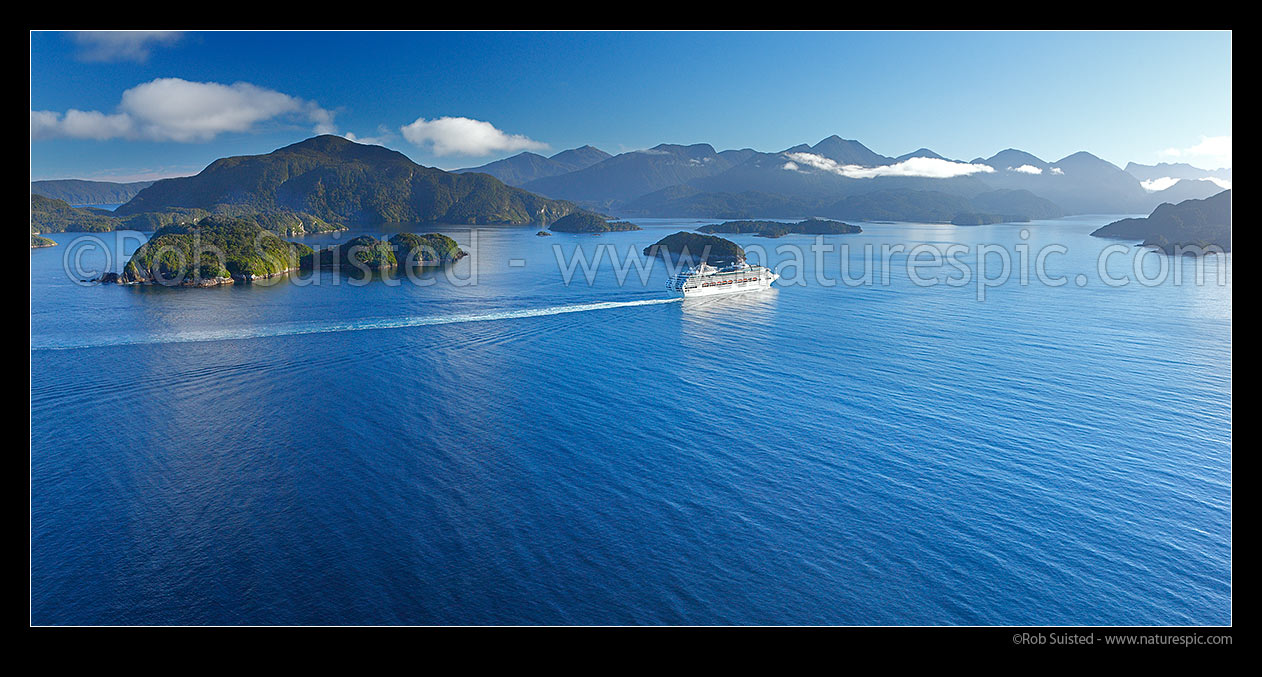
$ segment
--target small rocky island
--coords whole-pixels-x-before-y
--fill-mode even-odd
[[[696,230],[705,233],[752,233],[759,237],[776,238],[791,234],[809,234],[813,235],[836,234],[850,234],[862,232],[861,227],[837,221],[818,219],[808,219],[795,223],[786,223],[771,221],[747,220],[731,221],[720,224],[702,226]]]
[[[321,268],[336,268],[347,272],[383,270],[403,266],[411,268],[440,265],[458,260],[467,255],[452,238],[436,233],[420,235],[412,233],[400,233],[387,240],[381,240],[369,235],[358,236],[342,244],[322,249],[301,261],[301,267],[306,270],[318,264]]]
[[[549,226],[549,230],[556,232],[597,234],[608,232],[642,230],[638,225],[623,221],[611,221],[600,215],[585,211],[577,211],[561,218]]]
[[[1128,218],[1111,223],[1094,231],[1091,235],[1098,237],[1141,241],[1142,245],[1157,248],[1168,253],[1175,253],[1177,248],[1219,246],[1224,251],[1230,251],[1231,241],[1231,190],[1227,189],[1209,198],[1185,200],[1177,204],[1166,203],[1159,205],[1147,218]]]
[[[286,241],[252,221],[218,216],[209,216],[194,224],[172,224],[159,228],[151,239],[137,249],[120,274],[108,273],[97,280],[104,283],[135,284],[206,287],[267,278],[298,270],[303,258],[311,256],[313,250],[305,245]]]
[[[680,231],[664,238],[644,249],[643,254],[652,257],[660,257],[671,262],[692,263],[704,262],[713,265],[726,265],[745,259],[745,250],[735,243],[717,236]]]

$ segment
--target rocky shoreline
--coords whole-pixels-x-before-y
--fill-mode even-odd
[[[132,281],[117,273],[106,273],[99,277],[85,281],[103,284],[116,284],[122,286],[136,286],[155,285],[175,287],[204,288],[236,284],[239,283],[248,284],[258,280],[263,280],[300,271],[299,267],[293,267],[273,273],[264,275],[246,275],[224,276],[201,279],[187,280],[172,284],[164,284],[154,279]]]

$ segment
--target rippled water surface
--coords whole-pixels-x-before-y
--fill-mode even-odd
[[[1231,285],[1213,282],[1214,259],[1209,284],[1101,285],[1096,263],[1107,242],[1086,235],[1111,217],[1082,217],[1015,226],[865,224],[863,234],[824,238],[852,246],[847,262],[860,263],[865,243],[1066,246],[1047,263],[1055,275],[1086,275],[1086,286],[1009,282],[990,288],[913,285],[897,253],[870,286],[819,285],[814,273],[840,274],[839,254],[801,261],[805,286],[780,281],[771,292],[679,301],[666,297],[664,266],[620,286],[608,256],[593,281],[565,284],[553,248],[636,250],[698,221],[645,220],[642,232],[535,237],[535,229],[443,229],[476,255],[414,282],[379,278],[362,285],[335,275],[205,290],[80,285],[62,271],[67,254],[99,268],[104,257],[79,234],[53,234],[61,246],[31,252],[31,418],[32,620],[39,624],[377,624],[1217,624],[1231,621]],[[731,237],[779,266],[781,245],[810,246],[811,237]],[[1130,262],[1120,254],[1107,264],[1124,274]],[[145,237],[135,233],[121,246],[128,255]]]

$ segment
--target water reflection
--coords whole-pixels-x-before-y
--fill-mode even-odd
[[[773,325],[779,291],[773,287],[766,290],[696,298],[684,298],[681,304],[681,339],[686,345],[690,343],[703,344],[715,341],[720,335],[732,333],[754,336],[761,332],[750,331]]]

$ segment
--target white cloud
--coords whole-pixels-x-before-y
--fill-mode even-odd
[[[117,138],[186,142],[207,141],[224,132],[246,132],[261,122],[281,117],[298,118],[311,123],[316,134],[333,133],[333,112],[321,108],[318,104],[276,91],[242,82],[227,85],[210,82],[192,82],[177,78],[159,78],[124,91],[116,113],[110,114],[94,111],[69,110],[64,115],[53,111],[31,111],[31,139],[62,137],[103,140]]]
[[[1161,177],[1159,178],[1141,181],[1141,185],[1146,191],[1153,192],[1164,190],[1178,183],[1179,179],[1171,177]]]
[[[1007,167],[1008,171],[1034,175],[1038,175],[1042,174],[1043,169],[1032,165],[1027,164],[1017,167]]]
[[[1059,167],[1053,167],[1050,169],[1050,173],[1056,175],[1064,175],[1064,170]]]
[[[404,138],[418,146],[430,146],[435,155],[456,155],[479,156],[497,152],[547,149],[547,144],[535,141],[523,135],[508,134],[494,127],[491,123],[462,117],[444,117],[432,120],[421,118],[401,128]]]
[[[114,62],[119,61],[130,61],[143,62],[147,60],[153,47],[174,44],[182,37],[182,33],[177,31],[83,31],[74,34],[73,38],[80,46],[79,58],[86,61]]]
[[[850,178],[871,178],[887,176],[936,178],[950,178],[980,173],[990,173],[996,171],[987,165],[962,163],[934,158],[916,157],[895,164],[875,167],[863,167],[856,165],[842,165],[831,159],[816,154],[799,152],[785,154],[791,161],[782,167],[786,169],[799,169],[798,164],[804,165]]]
[[[378,137],[360,137],[351,132],[347,132],[341,135],[348,140],[361,144],[376,145],[383,145],[384,142],[382,138]]]
[[[1185,159],[1201,164],[1214,166],[1209,168],[1232,168],[1232,136],[1207,137],[1202,135],[1200,142],[1188,148],[1169,148],[1161,152],[1160,155]]]
[[[799,165],[791,161],[785,163],[782,167],[782,169],[793,171],[799,170]]]
[[[1217,184],[1220,188],[1227,189],[1231,189],[1233,183],[1229,180],[1223,179],[1215,177],[1208,177],[1205,179]]]

